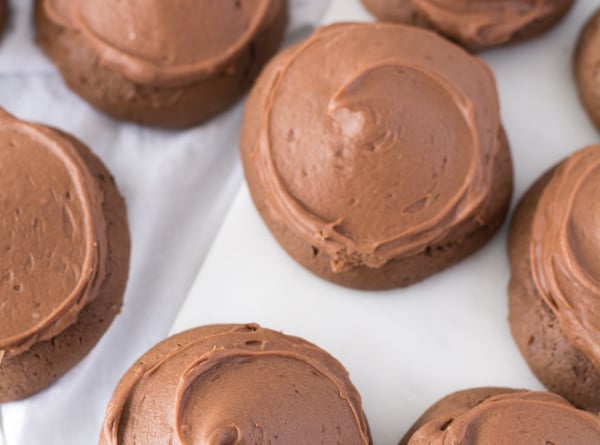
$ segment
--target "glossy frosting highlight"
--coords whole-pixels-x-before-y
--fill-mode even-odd
[[[278,9],[274,6],[280,0],[204,0],[200,3],[196,0],[133,0],[129,1],[111,0],[94,1],[86,0],[46,0],[44,6],[48,15],[56,24],[80,31],[95,48],[103,63],[113,68],[131,80],[146,85],[175,86],[202,80],[228,68],[229,65],[273,19],[272,14]]]
[[[146,445],[172,443],[184,445],[198,443],[215,445],[253,443],[284,443],[289,445],[315,443],[370,444],[368,430],[361,406],[360,398],[343,367],[327,353],[304,340],[261,328],[256,325],[201,327],[168,339],[144,356],[125,376],[119,385],[108,408],[100,444],[107,445],[142,443]]]
[[[263,114],[259,140],[252,155],[258,164],[257,172],[269,198],[269,211],[308,242],[329,255],[333,271],[342,271],[349,267],[363,266],[378,268],[396,257],[420,253],[430,244],[444,238],[452,228],[466,219],[477,217],[489,193],[492,161],[499,149],[498,136],[500,132],[499,109],[494,78],[485,64],[430,32],[394,25],[343,24],[322,28],[283,57],[272,82]]]
[[[600,372],[600,259],[598,255],[600,248],[600,202],[600,146],[591,146],[574,154],[558,168],[541,196],[533,222],[530,249],[531,270],[536,289],[558,320],[561,331],[575,348],[581,350]]]
[[[82,308],[95,298],[104,278],[107,246],[105,223],[102,211],[103,195],[75,148],[67,139],[44,127],[20,121],[1,110],[0,115],[0,202],[4,210],[0,218],[0,244],[2,251],[0,258],[0,358],[14,356],[28,349],[37,342],[52,338],[73,324]]]
[[[574,408],[561,397],[544,392],[515,391],[486,398],[474,407],[465,407],[437,418],[420,427],[408,441],[408,445],[506,445],[555,444],[586,445],[600,442],[600,417]]]

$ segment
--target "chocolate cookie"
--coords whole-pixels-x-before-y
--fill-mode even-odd
[[[339,24],[319,29],[306,41],[278,55],[263,72],[251,94],[244,117],[241,141],[241,153],[248,185],[255,205],[273,234],[292,257],[319,276],[342,285],[364,289],[380,289],[407,286],[453,264],[484,245],[501,225],[507,213],[512,190],[512,167],[508,145],[500,123],[498,99],[493,75],[485,63],[430,31],[394,24]]]
[[[20,121],[2,111],[0,117],[0,246],[0,403],[24,398],[45,388],[79,362],[93,347],[109,326],[121,307],[128,273],[130,244],[125,204],[105,166],[81,143],[70,136],[50,128]]]
[[[276,51],[282,38],[286,21],[287,0],[227,1],[195,0],[151,0],[131,2],[116,0],[36,0],[37,42],[58,67],[70,88],[100,110],[116,118],[153,126],[175,128],[190,126],[204,121],[236,102],[250,87],[264,64]]]
[[[598,200],[600,193],[600,146],[592,146],[576,153],[538,180],[520,202],[512,222],[508,243],[512,274],[509,288],[511,329],[518,346],[533,372],[548,389],[559,394],[577,406],[597,412],[600,411],[600,263],[598,256],[600,241],[598,230],[600,211]]]
[[[174,443],[232,444],[279,443],[288,445],[325,444],[367,445],[371,442],[359,395],[343,366],[326,352],[300,338],[288,336],[253,325],[214,325],[193,329],[169,338],[146,353],[125,375],[117,387],[108,407],[99,445],[114,445],[140,443],[147,445]]]
[[[557,24],[569,10],[575,0],[428,0],[362,0],[365,5],[379,20],[416,25],[430,28],[471,50],[477,50],[521,40],[539,35]]]
[[[595,125],[600,129],[600,86],[598,83],[598,67],[600,63],[600,10],[598,10],[590,19],[582,31],[577,47],[574,59],[575,74],[580,98]]]
[[[600,442],[600,417],[574,408],[566,401],[560,397],[551,393],[497,388],[477,388],[454,393],[440,400],[424,413],[417,421],[401,441],[399,445],[440,445],[444,444],[463,445],[531,445],[535,444],[546,445],[568,444],[573,445],[588,445]]]

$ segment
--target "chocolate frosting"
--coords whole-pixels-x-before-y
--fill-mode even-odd
[[[537,291],[556,316],[561,330],[572,345],[586,355],[600,373],[600,258],[597,254],[600,250],[600,205],[598,201],[600,194],[600,145],[595,145],[575,153],[555,170],[553,177],[540,197],[533,222],[530,249],[530,256],[532,275]]]
[[[45,0],[44,4],[48,16],[59,25],[80,31],[96,49],[101,61],[133,81],[144,85],[177,86],[201,80],[227,70],[229,65],[273,19],[272,15],[276,12],[275,3],[280,0],[247,0],[241,1],[199,0]]]
[[[596,415],[575,409],[561,397],[549,393],[539,392],[518,391],[489,397],[473,408],[466,407],[425,424],[415,432],[408,443],[410,445],[506,445],[554,444],[585,445],[600,443],[600,418]]]
[[[125,375],[109,404],[100,442],[104,445],[142,443],[146,445],[171,443],[219,445],[260,443],[307,444],[328,443],[369,444],[367,424],[362,412],[360,397],[350,382],[344,368],[326,352],[303,340],[251,325],[217,326],[200,328],[169,339],[146,355]]]
[[[259,178],[269,198],[267,205],[272,214],[309,243],[328,254],[334,272],[355,266],[380,267],[394,258],[421,253],[466,219],[477,219],[489,192],[492,161],[499,149],[498,136],[500,131],[499,110],[494,76],[483,62],[429,31],[393,24],[339,24],[323,28],[281,57],[260,120],[260,133],[252,154],[258,165]]]
[[[502,1],[494,0],[409,0],[416,11],[443,33],[469,46],[478,47],[501,44],[511,40],[524,29],[555,14],[557,0],[506,0]]]
[[[107,243],[102,209],[103,195],[72,143],[51,129],[20,121],[0,109],[0,205],[3,210],[0,216],[0,334],[0,360],[24,352],[37,342],[52,338],[73,324],[82,308],[95,298],[105,275]]]

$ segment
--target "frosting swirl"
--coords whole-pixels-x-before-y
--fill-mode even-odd
[[[344,368],[327,353],[304,340],[261,328],[256,325],[227,326],[223,325],[200,328],[170,338],[147,353],[125,376],[117,388],[108,407],[100,444],[111,445],[134,443],[154,444],[175,443],[183,445],[199,443],[217,445],[276,442],[290,444],[324,443],[369,444],[370,440],[358,393],[352,385]]]
[[[279,0],[246,0],[240,1],[204,0],[200,2],[196,0],[134,0],[130,1],[110,0],[95,1],[87,0],[45,0],[44,6],[49,17],[59,25],[80,31],[96,50],[102,62],[111,67],[133,81],[145,85],[176,86],[202,80],[227,69],[232,62],[272,20]]]
[[[261,183],[270,199],[267,204],[270,213],[313,246],[328,253],[333,271],[360,266],[378,268],[394,258],[420,253],[466,219],[476,219],[489,193],[492,161],[499,148],[497,137],[500,131],[499,108],[493,75],[484,63],[428,31],[388,24],[341,24],[323,28],[282,57],[272,80],[261,121],[259,137],[252,154]]]
[[[600,225],[600,206],[597,201],[600,194],[600,145],[586,148],[574,154],[556,169],[538,202],[533,222],[531,242],[529,247],[532,275],[537,291],[557,318],[561,331],[573,346],[582,352],[600,372],[600,261],[598,254],[600,247],[600,235],[597,229]]]
[[[0,220],[0,291],[0,359],[16,355],[28,349],[37,342],[47,340],[57,335],[75,322],[81,309],[94,299],[104,278],[107,247],[105,223],[102,211],[103,194],[71,142],[51,129],[17,120],[2,110],[0,114],[0,137],[2,141],[0,152],[0,205],[3,210]]]
[[[408,445],[474,445],[478,444],[495,445],[509,444],[518,445],[541,444],[556,444],[585,445],[600,442],[600,418],[596,415],[575,409],[570,404],[560,397],[550,393],[521,391],[516,391],[489,397],[474,407],[466,407],[439,417],[420,427],[408,441]]]

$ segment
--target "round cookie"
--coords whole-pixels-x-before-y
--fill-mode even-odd
[[[379,20],[416,25],[430,28],[471,50],[477,50],[534,37],[555,26],[569,10],[575,0],[401,0],[362,0],[364,4]]]
[[[0,403],[23,399],[45,388],[78,363],[96,344],[120,310],[128,274],[130,243],[125,204],[105,166],[85,145],[60,131],[18,120],[2,111],[0,115],[0,204],[3,209],[0,219],[0,245],[3,252],[0,263]]]
[[[343,366],[326,352],[304,340],[249,324],[245,325],[215,325],[196,328],[168,338],[147,352],[124,376],[118,385],[108,406],[99,445],[189,443],[231,444],[244,443],[280,443],[288,445],[335,443],[366,445],[371,443],[367,423],[362,410],[360,397]]]
[[[150,0],[131,2],[116,0],[36,0],[37,42],[57,66],[69,87],[94,106],[115,118],[158,127],[175,128],[187,127],[205,121],[239,100],[251,86],[262,67],[275,52],[280,44],[286,24],[287,0],[227,1],[201,0]]]
[[[583,29],[579,38],[574,59],[575,76],[580,98],[594,124],[600,129],[600,89],[597,72],[600,61],[600,10],[598,10],[589,20]]]
[[[600,216],[597,197],[600,190],[600,146],[592,146],[576,153],[540,178],[525,195],[519,204],[511,225],[508,242],[511,271],[509,290],[510,311],[509,320],[514,339],[533,372],[548,389],[562,396],[575,405],[596,412],[600,411],[600,353],[599,348],[600,278],[597,255],[600,243],[596,233]]]
[[[562,398],[550,393],[508,389],[504,388],[477,388],[454,393],[438,401],[421,416],[401,441],[399,445],[440,445],[444,444],[463,445],[510,445],[552,444],[586,445],[600,442],[600,417],[574,408]]]
[[[338,24],[319,29],[306,41],[281,53],[269,63],[254,87],[246,107],[241,138],[241,152],[246,178],[254,203],[271,232],[294,259],[314,273],[333,282],[358,289],[384,289],[410,285],[453,264],[484,245],[500,227],[506,215],[512,191],[512,165],[507,141],[500,123],[498,99],[493,74],[482,61],[428,30],[393,24]]]

